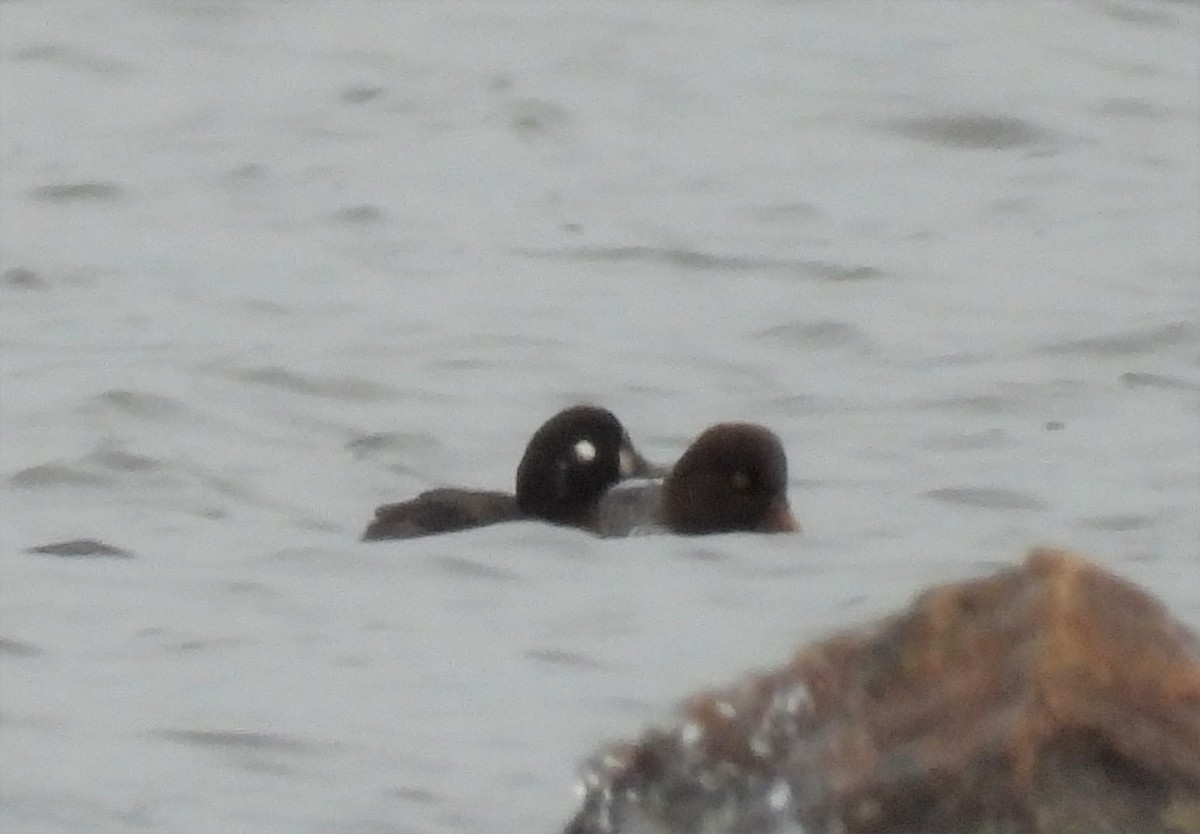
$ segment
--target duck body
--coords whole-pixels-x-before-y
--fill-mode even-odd
[[[599,502],[589,529],[601,537],[623,537],[650,533],[671,532],[664,522],[661,511],[663,488],[663,482],[642,480],[621,483],[608,490]]]
[[[515,493],[455,488],[441,488],[427,491],[410,500],[380,506],[361,537],[365,541],[411,538],[470,529],[507,521],[538,520],[569,526],[588,527],[595,516],[597,504],[607,490],[624,478],[657,474],[661,471],[638,453],[621,422],[608,410],[594,406],[582,405],[564,409],[545,422],[532,436],[517,468]]]
[[[375,510],[375,516],[362,535],[362,541],[411,538],[465,530],[507,521],[516,521],[525,517],[518,505],[515,495],[497,491],[479,491],[454,488],[439,488],[421,493],[416,498],[401,502],[382,505]]]

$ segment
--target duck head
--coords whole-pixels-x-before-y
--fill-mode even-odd
[[[665,522],[675,533],[702,534],[741,531],[766,532],[797,532],[801,529],[792,512],[787,497],[787,458],[781,442],[773,432],[761,426],[744,423],[722,423],[709,428],[696,439],[671,470],[663,486],[662,513]]]
[[[614,414],[604,408],[583,405],[563,410],[543,424],[532,436],[517,470],[516,483],[517,504],[524,514],[556,523],[578,525],[586,524],[603,494],[622,479],[633,477],[650,477],[663,474],[661,469],[649,463],[634,447],[626,431]]]

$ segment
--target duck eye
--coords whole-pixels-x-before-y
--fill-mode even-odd
[[[750,486],[750,479],[746,472],[738,469],[732,476],[732,483],[735,489],[739,491],[744,491]]]
[[[595,445],[590,441],[586,439],[581,439],[575,443],[572,450],[577,461],[583,463],[590,463],[596,458],[597,452]]]

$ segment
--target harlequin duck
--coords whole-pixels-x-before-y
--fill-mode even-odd
[[[597,507],[594,531],[603,536],[621,536],[658,529],[688,535],[743,531],[771,533],[801,531],[787,499],[787,458],[781,442],[773,432],[761,426],[743,423],[721,423],[708,428],[688,448],[661,484],[617,485],[608,491]]]
[[[538,519],[557,524],[582,527],[591,525],[598,502],[607,489],[626,477],[661,475],[663,470],[649,463],[638,453],[621,423],[608,409],[583,405],[565,409],[552,417],[534,433],[516,470],[516,493],[443,488],[426,491],[412,500],[380,506],[362,536],[363,541],[417,537],[474,528],[507,521]]]

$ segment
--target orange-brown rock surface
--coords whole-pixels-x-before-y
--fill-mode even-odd
[[[1067,552],[1037,549],[1018,570],[927,591],[906,612],[869,628],[833,637],[798,652],[787,665],[728,689],[692,698],[675,729],[649,731],[634,743],[614,747],[594,758],[584,773],[584,800],[567,834],[803,832],[813,834],[1200,834],[1200,642],[1145,591]]]

